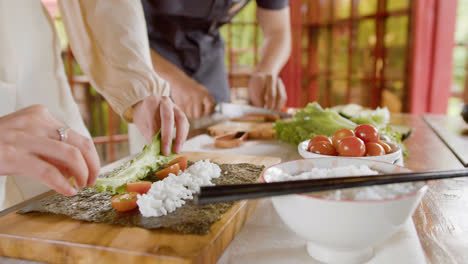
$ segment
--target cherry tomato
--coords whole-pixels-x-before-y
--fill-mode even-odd
[[[338,145],[337,151],[338,151],[339,156],[358,157],[364,156],[366,151],[365,144],[362,140],[358,138],[353,136],[354,137],[348,137],[341,139]]]
[[[131,193],[126,193],[114,196],[111,199],[111,203],[112,207],[121,212],[129,211],[135,209],[137,206],[137,193],[135,192],[129,192]]]
[[[349,137],[355,136],[354,131],[349,129],[341,129],[337,131],[336,131],[333,136],[332,138],[333,146],[334,144],[335,148],[338,148],[338,144],[340,140],[344,138]]]
[[[331,143],[332,143],[331,139],[329,137],[322,135],[318,135],[314,137],[309,141],[308,148],[309,149],[311,145],[315,142],[324,141]]]
[[[144,194],[148,192],[151,187],[152,183],[153,182],[147,181],[138,181],[136,182],[131,182],[126,184],[126,188],[127,192],[135,192],[140,194]]]
[[[183,156],[181,156],[174,159],[167,164],[167,168],[168,167],[177,163],[179,163],[180,169],[180,170],[185,171],[185,170],[187,167],[187,157]]]
[[[385,151],[386,154],[392,153],[393,152],[391,146],[386,143],[382,141],[377,141],[377,143],[383,147]]]
[[[377,129],[371,125],[365,124],[361,124],[355,128],[355,135],[361,139],[366,143],[379,141],[379,133]]]
[[[366,144],[365,144],[367,152],[367,156],[378,156],[385,155],[386,153],[383,147],[379,144],[375,142],[370,142]]]
[[[179,172],[180,171],[180,167],[179,163],[176,163],[176,164],[169,166],[166,168],[157,172],[156,171],[156,176],[161,180],[165,178],[171,174],[171,173],[177,175]]]
[[[325,155],[329,155],[336,156],[337,154],[335,147],[333,146],[331,142],[325,141],[319,141],[317,142],[313,142],[308,149],[308,151],[313,153]]]

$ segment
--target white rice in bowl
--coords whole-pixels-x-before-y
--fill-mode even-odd
[[[311,195],[327,199],[338,200],[376,200],[391,199],[414,192],[421,187],[419,183],[399,183],[397,184],[391,184],[362,187],[328,191],[324,191],[311,193]],[[276,167],[269,168],[265,173],[265,177],[271,182],[298,180],[317,179],[323,178],[344,177],[366,175],[376,175],[380,172],[371,169],[366,165],[354,166],[356,165],[347,166],[332,168],[313,168],[307,171],[291,175]]]

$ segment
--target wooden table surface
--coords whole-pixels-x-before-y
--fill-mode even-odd
[[[464,178],[435,181],[430,182],[428,191],[413,216],[413,220],[422,246],[424,250],[428,264],[451,263],[468,263],[468,179]],[[392,123],[404,124],[413,128],[413,133],[405,142],[410,154],[405,160],[405,166],[415,171],[434,170],[460,169],[464,167],[458,159],[433,130],[427,124],[421,116],[405,115],[392,115]]]
[[[415,212],[413,219],[420,241],[425,253],[428,264],[450,263],[468,263],[468,179],[458,179],[429,182],[429,188],[420,205]],[[441,139],[420,116],[402,114],[400,115],[392,115],[392,123],[408,125],[413,128],[412,134],[405,142],[409,152],[409,156],[405,158],[405,166],[416,171],[458,169],[465,167]],[[0,263],[13,264],[26,263],[30,264],[32,262],[0,258]]]
[[[464,166],[468,168],[468,124],[463,120],[461,116],[448,117],[444,115],[425,115],[424,119],[429,125],[438,135],[452,151],[457,157]]]

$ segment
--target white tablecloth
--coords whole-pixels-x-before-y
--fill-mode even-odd
[[[314,264],[319,262],[313,259],[307,254],[305,241],[290,230],[282,221],[274,209],[270,199],[263,199],[243,228],[231,243],[218,262],[218,264],[248,264],[252,263],[259,264],[278,264],[282,263],[293,264]],[[393,263],[404,264],[413,264],[426,263],[424,255],[412,220],[410,219],[403,229],[387,240],[376,248],[375,255],[368,263],[377,264]],[[184,151],[202,151],[251,155],[272,156],[278,157],[285,161],[301,158],[295,147],[288,144],[275,141],[249,141],[240,147],[231,149],[216,149],[213,144],[213,139],[207,135],[200,135],[188,141],[184,146]]]

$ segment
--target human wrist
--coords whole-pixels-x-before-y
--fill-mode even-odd
[[[138,106],[145,102],[147,100],[151,100],[153,96],[154,97],[162,97],[162,96],[155,94],[150,94],[139,100],[135,103],[133,104],[124,111],[121,116],[127,123],[133,123],[134,121],[134,115],[138,113],[139,111],[139,107]]]
[[[171,90],[170,84],[167,80],[162,79],[161,85],[159,87],[155,87],[150,85],[148,87],[140,86],[139,89],[134,89],[132,93],[127,94],[128,97],[120,99],[125,99],[125,101],[121,100],[122,101],[113,101],[111,105],[118,115],[119,114],[127,123],[133,123],[133,117],[136,104],[137,105],[150,97],[155,96],[160,96],[158,97],[166,96],[170,96]]]

